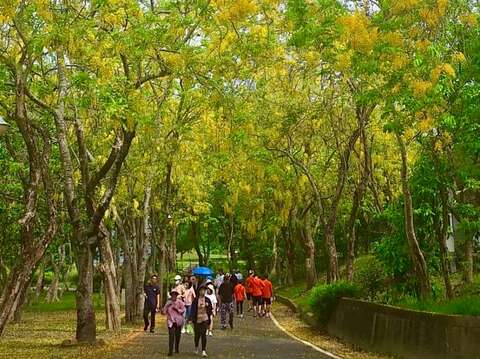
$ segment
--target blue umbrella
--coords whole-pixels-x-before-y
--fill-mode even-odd
[[[194,275],[201,276],[210,276],[214,274],[213,270],[207,267],[195,267],[192,272]]]

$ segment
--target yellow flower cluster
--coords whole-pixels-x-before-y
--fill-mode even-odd
[[[400,14],[406,12],[408,12],[412,10],[418,6],[420,2],[419,0],[401,0],[397,1],[394,1],[392,5],[391,11],[395,14]]]
[[[418,126],[419,130],[423,133],[426,133],[430,131],[434,128],[434,122],[433,118],[428,115],[426,117],[419,122]]]
[[[478,22],[478,16],[472,13],[469,13],[461,16],[460,17],[460,21],[464,24],[470,27],[472,27],[476,26]]]
[[[428,26],[433,28],[437,26],[440,20],[440,16],[436,10],[437,9],[433,9],[425,8],[420,10],[420,16],[422,19]]]
[[[364,54],[371,52],[378,38],[378,28],[371,26],[370,21],[364,13],[356,12],[354,14],[342,17],[339,19],[339,23],[344,26],[344,34],[345,38],[350,44],[353,49]]]
[[[398,53],[394,55],[391,61],[393,69],[395,70],[399,70],[405,67],[409,62],[409,60],[406,54],[402,53]]]
[[[393,32],[389,32],[385,34],[384,38],[387,43],[393,47],[395,47],[399,48],[403,46],[403,42],[404,40],[402,35],[397,31]]]
[[[455,52],[452,56],[452,61],[455,63],[462,63],[466,61],[466,59],[465,55],[461,52]]]
[[[420,80],[414,79],[411,84],[411,88],[415,97],[419,98],[424,97],[427,93],[429,91],[432,89],[432,83],[428,81]]]
[[[217,17],[219,21],[230,21],[241,20],[245,18],[250,15],[254,14],[258,9],[256,4],[251,0],[232,0],[228,1],[216,1],[216,4],[220,11]]]
[[[16,8],[19,4],[20,0],[3,0],[1,1],[0,2],[0,24],[9,22],[13,17],[15,14]]]
[[[340,53],[339,53],[336,58],[336,68],[340,71],[346,72],[351,66],[352,62],[352,55],[353,55],[352,51],[345,51]]]
[[[446,13],[449,4],[449,0],[437,0],[437,10],[439,15],[443,17]]]
[[[449,77],[453,78],[456,77],[456,72],[452,65],[448,63],[443,63],[445,64],[440,64],[435,67],[431,72],[431,78],[433,82],[434,83],[438,82],[439,79],[442,74],[444,74]]]

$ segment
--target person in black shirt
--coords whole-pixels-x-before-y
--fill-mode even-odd
[[[160,302],[159,297],[160,293],[160,289],[158,285],[158,278],[156,275],[152,275],[148,283],[144,287],[144,295],[145,299],[143,316],[145,325],[144,330],[146,332],[150,325],[150,332],[154,334],[156,312],[160,310]],[[150,322],[149,319],[149,313],[150,315]]]
[[[233,329],[233,318],[234,314],[233,309],[233,294],[234,290],[232,283],[230,279],[230,275],[227,273],[225,276],[224,280],[220,287],[218,291],[220,306],[220,313],[221,329],[227,329],[227,316],[228,314],[230,328]]]

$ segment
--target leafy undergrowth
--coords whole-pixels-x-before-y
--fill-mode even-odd
[[[99,308],[96,312],[97,326],[97,338],[105,340],[106,344],[102,346],[78,346],[65,348],[60,345],[65,339],[71,339],[75,337],[76,315],[74,308],[74,296],[70,293],[65,295],[60,302],[51,304],[42,303],[26,308],[20,322],[7,325],[4,335],[0,340],[0,358],[31,359],[38,359],[83,358],[87,359],[94,358],[104,358],[106,354],[119,348],[134,335],[134,328],[130,326],[125,326],[117,333],[108,332],[105,328],[105,317],[103,309]]]
[[[462,297],[456,298],[449,302],[421,301],[415,298],[407,298],[394,304],[398,306],[409,309],[430,312],[446,314],[464,315],[475,316],[480,316],[480,297],[469,297]]]
[[[293,301],[294,303],[303,308],[309,308],[310,291],[306,289],[306,282],[298,282],[293,286],[280,288],[277,293],[282,296],[287,298]]]
[[[344,343],[337,339],[310,327],[301,320],[288,308],[276,302],[273,310],[275,317],[285,330],[303,340],[315,345],[340,357],[347,359],[387,359],[392,357],[379,354],[366,352],[358,350],[349,345]]]

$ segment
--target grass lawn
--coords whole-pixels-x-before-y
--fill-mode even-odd
[[[406,299],[394,304],[397,306],[409,309],[437,313],[459,315],[480,316],[480,297],[469,296],[465,297],[458,297],[448,302],[446,301],[437,302],[433,301],[420,301],[416,299]]]
[[[97,337],[106,340],[106,345],[98,347],[84,346],[65,348],[59,345],[66,339],[71,339],[75,337],[76,318],[74,293],[66,293],[60,302],[50,304],[42,303],[26,307],[21,322],[8,324],[4,334],[0,341],[0,358],[33,359],[86,358],[104,358],[107,353],[120,347],[128,338],[135,328],[124,326],[119,333],[108,332],[105,328],[105,317],[102,304],[103,297],[95,296],[97,327]]]
[[[305,309],[309,310],[309,301],[310,291],[306,290],[306,282],[297,282],[294,286],[290,287],[286,287],[280,288],[277,292],[278,294],[291,300],[296,304],[301,307]]]

